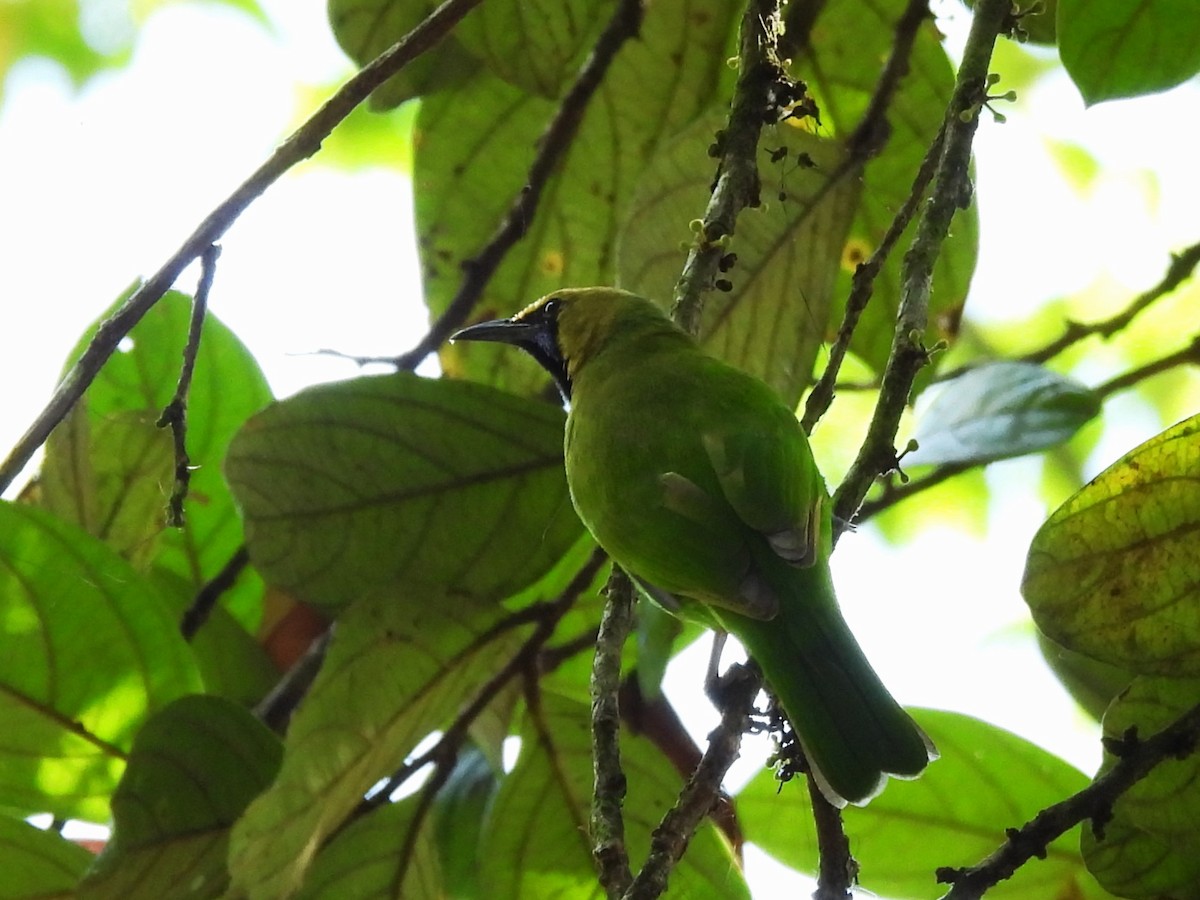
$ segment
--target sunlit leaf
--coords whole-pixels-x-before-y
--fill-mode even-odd
[[[562,459],[563,410],[474,384],[400,375],[361,379],[316,387],[275,405],[250,420],[231,446],[226,470],[246,518],[246,539],[253,562],[270,582],[326,609],[335,609],[369,592],[400,587],[407,591],[438,590],[498,599],[525,587],[549,570],[583,532],[568,498]]]
[[[466,17],[455,33],[457,38],[496,75],[527,92],[553,99],[559,96],[565,84],[574,73],[585,51],[589,50],[600,24],[608,19],[615,4],[613,0],[490,0]]]
[[[1063,443],[1100,411],[1100,399],[1084,385],[1036,364],[1014,361],[997,361],[976,367],[953,379],[937,386],[932,401],[919,412],[914,436],[919,448],[905,457],[905,465],[938,465],[960,463],[982,463],[1039,451]]]
[[[847,809],[843,814],[846,831],[862,865],[859,880],[863,888],[879,895],[898,898],[927,898],[940,894],[934,874],[937,867],[972,867],[1006,841],[1005,829],[1021,827],[1045,807],[1085,788],[1089,779],[1059,758],[1004,730],[961,714],[924,710],[915,715],[942,753],[916,781],[891,781],[884,792],[864,808]],[[807,792],[799,782],[780,786],[769,770],[756,777],[735,799],[746,838],[785,863],[808,872],[816,872],[816,839]],[[988,896],[1016,900],[1033,897],[1106,898],[1085,869],[1077,849],[1077,830],[1048,845],[1046,858],[1029,864],[988,891]]]
[[[1057,30],[1062,63],[1089,104],[1116,98],[1137,96],[1164,90],[1184,82],[1200,71],[1200,8],[1190,0],[1144,0],[1136,4],[1124,0],[1061,0],[1058,7]]]
[[[196,588],[216,574],[242,543],[242,528],[220,468],[231,438],[245,420],[272,398],[257,362],[236,336],[211,314],[206,317],[187,403],[187,449],[192,466],[184,529],[166,527],[166,507],[173,483],[174,460],[171,434],[155,424],[176,390],[192,310],[189,296],[169,291],[138,323],[86,392],[81,404],[49,439],[42,471],[42,504],[59,516],[77,524],[109,544],[143,571],[154,566]],[[261,596],[248,579],[222,599],[244,622],[256,619]],[[83,351],[103,317],[91,326],[69,357],[72,363]]]
[[[424,809],[417,796],[383,806],[354,821],[333,839],[316,858],[303,888],[297,895],[298,900],[345,900],[349,898],[439,898],[450,896],[470,896],[448,894],[443,883],[435,846],[419,815]]]
[[[1200,416],[1180,423],[1141,445],[1107,469],[1055,511],[1033,539],[1021,588],[1039,627],[1061,645],[1136,673],[1182,676],[1200,675],[1200,556],[1195,531],[1200,522]]]
[[[829,318],[842,249],[859,200],[861,171],[842,169],[840,146],[784,126],[772,138],[789,157],[771,165],[764,150],[760,162],[765,177],[763,207],[743,210],[728,249],[737,260],[722,277],[733,286],[728,292],[713,292],[706,297],[699,335],[704,346],[716,355],[772,384],[789,405],[795,405],[811,378],[814,358],[829,329]],[[685,129],[652,160],[641,176],[619,247],[620,283],[625,287],[669,304],[686,254],[678,243],[692,237],[685,224],[703,209],[710,194],[714,163],[706,150],[729,113],[721,108]],[[794,162],[803,153],[806,165]]]
[[[588,833],[593,775],[590,744],[590,705],[543,692],[537,706],[528,711],[521,756],[515,769],[506,777],[488,813],[479,857],[481,864],[480,879],[495,900],[552,896],[593,898],[598,890]],[[640,867],[648,850],[650,834],[676,799],[683,782],[660,752],[645,739],[622,735],[622,764],[630,785],[624,807],[626,842],[635,871]],[[696,832],[680,865],[670,874],[671,893],[677,897],[731,899],[750,895],[727,842],[709,820]]]
[[[71,897],[76,883],[93,860],[92,854],[53,831],[39,829],[19,819],[0,816],[0,870],[4,873],[0,888],[0,899],[15,900],[22,898],[37,898],[47,900]]]
[[[501,606],[450,593],[415,592],[380,594],[350,607],[341,619],[319,676],[290,724],[283,765],[277,780],[250,808],[233,832],[230,864],[236,889],[256,898],[287,896],[298,888],[321,843],[338,828],[372,785],[391,774],[429,732],[446,727],[455,713],[513,654],[530,627],[492,631],[505,614]]]
[[[150,719],[135,739],[124,776],[113,798],[114,836],[79,889],[80,900],[155,900],[178,893],[180,873],[187,873],[187,896],[198,898],[221,897],[228,883],[225,860],[230,827],[253,798],[269,784],[279,766],[281,748],[278,739],[242,707],[217,697],[189,696],[175,701]]]
[[[564,285],[612,284],[616,277],[616,241],[635,182],[653,152],[719,97],[718,86],[733,74],[726,64],[728,39],[738,9],[722,0],[658,0],[648,5],[639,35],[623,45],[587,110],[575,141],[545,190],[525,237],[509,254],[486,287],[473,318],[508,316],[538,297]],[[461,283],[461,263],[478,253],[494,233],[497,222],[523,187],[539,140],[558,104],[525,94],[495,76],[481,76],[457,89],[433,95],[421,105],[414,177],[416,217],[427,302],[434,315],[443,311]],[[524,393],[537,393],[547,386],[546,374],[522,354],[488,344],[462,343],[442,348],[441,359],[445,372]]]
[[[429,0],[329,0],[328,15],[334,35],[342,49],[359,65],[365,65],[402,38],[438,6]],[[446,89],[467,79],[480,65],[451,34],[434,47],[412,61],[372,93],[370,103],[374,110],[388,110],[411,98]]]
[[[1111,818],[1104,822],[1102,841],[1092,829],[1084,829],[1081,846],[1089,869],[1106,888],[1121,897],[1190,900],[1200,897],[1200,833],[1195,826],[1200,813],[1200,758],[1193,754],[1162,762],[1114,803]],[[1105,735],[1118,741],[1126,737],[1129,729],[1135,729],[1137,737],[1148,738],[1200,703],[1200,681],[1140,678],[1114,702],[1104,717]],[[1116,765],[1116,757],[1106,751],[1101,774]]]
[[[1036,636],[1038,648],[1049,667],[1079,705],[1099,722],[1113,699],[1130,684],[1134,676],[1128,672],[1068,649],[1052,641],[1038,630]]]
[[[203,690],[193,659],[164,600],[126,562],[94,538],[38,509],[0,502],[0,722],[0,805],[25,815],[43,811],[101,822],[108,816],[108,799],[122,770],[133,734],[148,714],[181,695]]]

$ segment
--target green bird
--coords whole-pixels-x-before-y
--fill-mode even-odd
[[[794,414],[765,383],[708,355],[650,300],[617,289],[598,287],[555,291],[508,319],[478,323],[458,332],[453,339],[502,342],[523,348],[550,372],[570,407],[564,436],[566,473],[574,506],[595,539],[656,603],[679,616],[737,636],[758,665],[796,732],[821,791],[834,805],[865,804],[882,790],[888,776],[915,778],[937,754],[933,744],[887,691],[868,662],[838,610],[828,562],[833,543],[829,497],[805,436]]]

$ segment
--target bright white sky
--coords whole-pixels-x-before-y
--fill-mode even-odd
[[[5,454],[48,397],[64,357],[85,327],[135,276],[152,272],[207,212],[264,159],[295,119],[295,83],[323,84],[349,68],[328,32],[323,3],[266,0],[277,34],[232,11],[180,4],[153,17],[130,67],[98,78],[79,94],[52,64],[27,61],[12,73],[0,117],[0,385],[0,452]],[[1072,84],[1056,76],[1004,107],[1010,122],[996,126],[986,115],[978,140],[978,194],[983,222],[983,248],[967,311],[978,320],[1016,319],[1048,298],[1081,290],[1101,268],[1120,296],[1153,285],[1166,267],[1166,253],[1199,239],[1193,122],[1179,110],[1197,108],[1196,84],[1184,88],[1190,97],[1164,96],[1085,110]],[[993,477],[1030,485],[1030,492],[1004,491],[995,500],[986,541],[948,528],[929,531],[901,549],[888,547],[867,528],[843,541],[833,562],[845,613],[884,680],[903,703],[964,711],[1011,729],[1091,772],[1100,757],[1095,730],[1045,668],[1027,634],[1027,612],[1017,591],[1027,543],[1047,512],[1037,500],[1038,460],[1018,460],[997,466]],[[211,307],[251,347],[279,396],[316,381],[355,376],[357,369],[348,362],[299,354],[326,346],[357,354],[390,354],[406,349],[423,330],[407,178],[384,169],[345,175],[308,162],[271,189],[225,237]],[[1137,403],[1119,399],[1108,408],[1105,433],[1093,458],[1092,473],[1161,428]],[[706,648],[695,648],[668,675],[668,689],[699,736],[715,722],[698,686]],[[1102,163],[1102,175],[1082,194],[1065,183],[1046,149],[1046,138],[1085,145]],[[751,879],[776,891],[799,885],[756,852],[750,856]],[[931,605],[915,622],[895,586],[908,585]],[[755,773],[763,758],[749,747],[732,780],[736,784]],[[957,11],[948,27],[960,31],[966,16]],[[194,271],[178,286],[193,290]]]

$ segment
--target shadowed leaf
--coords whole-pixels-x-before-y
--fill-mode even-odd
[[[1182,758],[1163,761],[1114,803],[1111,819],[1104,823],[1104,840],[1098,840],[1091,829],[1084,830],[1080,846],[1089,869],[1104,886],[1120,897],[1189,900],[1200,897],[1200,834],[1194,826],[1200,813],[1200,760],[1194,752]],[[1200,681],[1140,678],[1111,705],[1104,719],[1105,736],[1120,741],[1132,727],[1139,738],[1149,738],[1200,702]],[[1112,768],[1118,761],[1106,750],[1101,774]]]
[[[1200,559],[1195,531],[1200,523],[1200,417],[1192,417],[1151,439],[1116,462],[1056,510],[1033,538],[1021,589],[1039,627],[1052,639],[1069,648],[1136,673],[1187,676],[1200,675]]]
[[[524,400],[480,385],[401,375],[362,379],[316,387],[269,408],[249,421],[230,448],[226,471],[246,517],[246,539],[252,560],[267,580],[330,611],[366,594],[391,589],[462,592],[478,597],[501,598],[529,585],[552,567],[583,531],[568,498],[562,459],[563,412],[555,406]]]
[[[3,873],[3,882],[0,886],[0,897],[10,900],[21,898],[37,898],[44,900],[73,897],[76,883],[93,860],[92,854],[53,831],[42,830],[18,819],[0,816],[0,863]]]

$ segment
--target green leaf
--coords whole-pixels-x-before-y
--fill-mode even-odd
[[[980,365],[951,380],[938,385],[932,401],[919,413],[914,436],[919,448],[905,457],[905,465],[979,464],[1039,451],[1063,443],[1100,411],[1100,399],[1084,385],[1037,364],[1015,361],[1001,361]]]
[[[1052,639],[1069,648],[1135,673],[1186,676],[1200,675],[1200,558],[1196,553],[1195,531],[1200,519],[1200,415],[1181,422],[1138,447],[1108,468],[1056,510],[1033,538],[1021,589],[1039,627]]]
[[[305,884],[297,896],[299,900],[347,900],[351,898],[440,898],[451,896],[444,887],[435,846],[419,817],[424,808],[416,796],[400,802],[386,805],[353,822],[334,838],[316,858]]]
[[[577,70],[582,58],[590,48],[602,23],[609,19],[616,0],[489,0],[467,16],[454,34],[472,54],[485,63],[492,73],[524,91],[551,99],[558,97]]]
[[[25,900],[31,898],[46,900],[71,897],[76,883],[93,860],[92,854],[54,832],[37,828],[22,820],[0,816],[0,869],[4,874],[0,887],[0,900]]]
[[[360,66],[365,65],[402,38],[432,12],[438,4],[424,0],[329,0],[328,13],[333,33],[340,47]],[[434,47],[416,58],[372,93],[369,103],[377,111],[388,111],[409,99],[449,88],[466,80],[480,66],[451,33]]]
[[[271,781],[279,767],[282,749],[277,738],[241,706],[217,697],[195,695],[178,699],[151,718],[135,739],[124,776],[112,800],[114,823],[113,838],[79,889],[80,900],[107,898],[118,900],[153,900],[178,893],[181,874],[186,873],[187,896],[199,899],[221,897],[227,886],[226,855],[230,827],[249,804]]]
[[[518,398],[480,385],[399,375],[362,379],[315,387],[269,408],[249,421],[230,448],[226,471],[246,518],[246,539],[252,560],[268,581],[329,611],[371,592],[397,590],[459,593],[496,599],[522,589],[552,568],[583,531],[569,501],[562,461],[562,409]]]
[[[143,571],[152,566],[181,578],[195,589],[215,575],[242,543],[242,530],[232,498],[221,474],[221,464],[233,435],[248,417],[271,400],[271,394],[257,362],[235,335],[211,314],[206,317],[188,399],[187,448],[193,467],[183,529],[166,528],[165,510],[173,482],[174,461],[170,432],[155,425],[160,413],[175,394],[191,312],[191,298],[169,291],[132,330],[126,343],[105,365],[80,404],[48,441],[42,472],[43,506],[105,541]],[[245,618],[255,618],[260,601],[254,585],[247,581],[223,600]],[[104,316],[91,326],[69,357],[72,362],[79,357]]]
[[[1091,828],[1084,830],[1081,844],[1084,857],[1091,872],[1109,890],[1122,897],[1191,900],[1200,897],[1200,832],[1194,826],[1200,814],[1200,759],[1194,753],[1182,758],[1165,760],[1121,796],[1113,806],[1111,819],[1104,823],[1104,839],[1099,841]],[[1200,702],[1200,681],[1140,678],[1112,704],[1104,719],[1104,735],[1119,742],[1132,727],[1144,739],[1158,732]],[[1100,772],[1105,773],[1115,765],[1118,759],[1106,751]]]
[[[722,0],[660,0],[648,5],[639,35],[622,46],[586,111],[575,141],[545,190],[525,238],[511,250],[484,292],[474,314],[478,319],[510,315],[538,297],[565,285],[614,284],[616,277],[616,242],[636,180],[655,150],[715,101],[719,85],[733,74],[726,65],[728,37],[739,10]],[[481,75],[459,88],[430,97],[420,108],[414,181],[417,226],[427,300],[434,315],[443,311],[460,285],[461,263],[478,253],[492,235],[497,223],[526,182],[535,147],[558,105],[540,97],[528,96],[495,76]],[[523,354],[487,344],[461,343],[441,349],[443,371],[527,395],[546,388],[547,375]],[[677,226],[686,237],[686,218]]]
[[[869,161],[863,175],[862,200],[841,254],[841,269],[834,295],[838,300],[832,320],[835,327],[840,322],[856,265],[874,252],[906,197],[931,142],[941,126],[954,84],[954,72],[934,23],[926,22],[916,36],[908,70],[888,111],[889,139],[881,152]],[[846,0],[824,5],[813,31],[820,36],[811,42],[797,62],[797,71],[819,103],[822,123],[819,131],[844,141],[852,135],[873,96],[883,60],[889,56],[895,25],[906,5],[905,0]],[[976,209],[959,210],[934,270],[926,344],[956,336],[958,318],[975,265],[978,227]],[[881,372],[889,354],[900,297],[900,264],[916,228],[911,223],[874,283],[872,298],[856,329],[850,348],[876,372]]]
[[[195,664],[165,601],[126,562],[94,538],[38,509],[0,502],[0,721],[6,723],[0,736],[0,800],[5,809],[25,815],[40,812],[95,821],[108,819],[108,798],[117,783],[133,734],[148,714],[181,695],[203,690]]]
[[[1127,688],[1134,677],[1131,673],[1068,649],[1052,641],[1041,632],[1034,629],[1039,650],[1049,667],[1079,705],[1096,720],[1100,721],[1114,697]]]
[[[826,336],[842,247],[859,203],[860,171],[841,166],[842,150],[835,142],[819,139],[783,125],[771,139],[789,152],[788,158],[772,165],[765,150],[760,161],[764,171],[764,205],[741,213],[729,249],[736,254],[736,264],[723,276],[732,283],[732,290],[707,296],[699,333],[702,344],[714,354],[770,383],[789,405],[795,405],[809,382],[819,346]],[[711,189],[714,163],[706,151],[714,133],[724,125],[728,109],[717,109],[682,132],[653,159],[639,181],[619,247],[620,282],[625,288],[669,302],[686,253],[668,240],[689,238],[685,223],[704,209]],[[808,167],[791,162],[802,153],[815,165]]]
[[[1137,96],[1164,90],[1182,83],[1200,72],[1200,8],[1191,0],[1144,0],[1134,3],[1127,0],[1061,0],[1058,7],[1057,32],[1062,62],[1089,105],[1111,99]]]
[[[375,597],[351,606],[340,620],[325,662],[304,702],[290,724],[282,769],[273,786],[255,801],[234,830],[230,856],[235,888],[255,899],[288,896],[298,888],[321,843],[338,829],[373,784],[392,773],[428,733],[447,726],[457,710],[510,659],[528,632],[528,628],[496,628],[505,614],[500,606],[456,594],[423,590]]]
[[[596,897],[598,889],[588,836],[592,783],[589,705],[545,691],[536,706],[528,710],[519,763],[504,780],[489,812],[480,849],[480,879],[492,900],[534,897]],[[663,755],[648,740],[622,735],[622,764],[629,783],[624,809],[626,843],[636,872],[648,852],[650,834],[676,799],[683,782]],[[671,896],[727,900],[750,895],[728,844],[710,820],[703,823],[691,841],[686,854],[670,876]]]
[[[962,867],[974,865],[1005,843],[1005,829],[1021,826],[1046,807],[1086,787],[1088,778],[1065,762],[1017,736],[971,717],[941,711],[917,710],[914,715],[942,752],[917,781],[893,781],[868,807],[847,809],[843,814],[845,827],[861,866],[859,879],[863,888],[879,895],[901,898],[927,898],[936,893],[935,870],[943,866]],[[771,771],[759,774],[735,799],[746,838],[783,862],[807,872],[816,872],[816,840],[807,793],[801,784],[779,785]],[[1087,873],[1077,853],[1077,830],[1049,844],[1046,858],[1021,868],[1014,876],[990,889],[987,896],[999,898],[1059,897],[1098,898],[1106,896]]]

